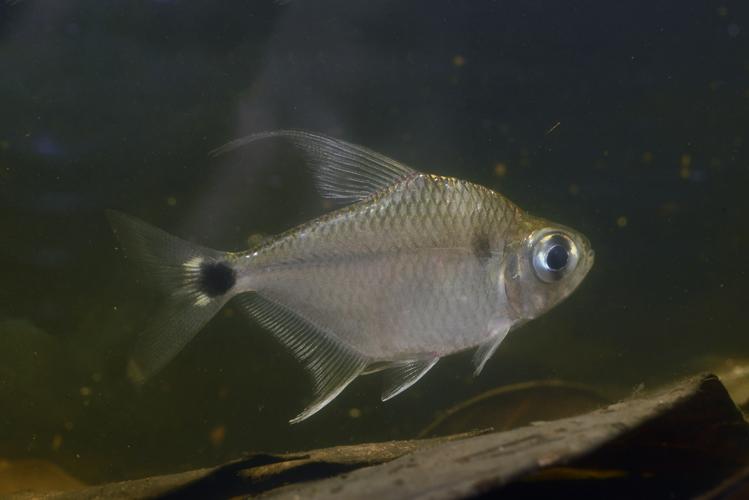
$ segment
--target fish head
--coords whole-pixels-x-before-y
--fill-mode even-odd
[[[528,320],[537,317],[561,302],[575,290],[589,272],[594,262],[594,253],[588,240],[583,234],[573,229],[541,219],[529,218],[520,225],[520,235],[505,250],[505,262],[501,278],[509,305],[518,320]]]

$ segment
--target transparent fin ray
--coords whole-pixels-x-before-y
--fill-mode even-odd
[[[512,324],[509,320],[497,320],[493,326],[492,330],[493,334],[489,340],[478,346],[473,356],[474,376],[478,376],[481,372],[489,359],[490,359],[504,339],[509,331]]]
[[[162,290],[167,296],[158,313],[147,328],[138,336],[127,369],[129,378],[136,383],[142,383],[166,365],[197,333],[218,311],[230,297],[229,293],[213,297],[206,296],[200,289],[201,263],[226,259],[227,254],[190,244],[135,218],[116,211],[108,210],[107,216],[128,261],[136,266],[144,280]]]
[[[396,396],[412,386],[430,370],[437,362],[440,358],[430,358],[430,359],[407,361],[394,363],[391,367],[386,369],[385,376],[385,387],[380,399],[384,402]]]
[[[197,306],[194,300],[187,296],[169,298],[165,304],[160,305],[160,311],[155,318],[150,319],[148,327],[140,333],[131,354],[127,369],[127,374],[131,381],[137,384],[141,384],[159,371],[172,360],[224,305],[226,301],[218,301],[214,300],[202,306]]]
[[[285,307],[257,293],[251,293],[240,295],[239,301],[252,318],[274,334],[295,356],[311,374],[316,397],[302,412],[289,422],[298,423],[314,414],[333,400],[350,383],[361,374],[369,363],[368,359],[354,351]]]
[[[326,136],[297,130],[279,130],[259,133],[234,140],[213,151],[211,155],[218,155],[263,139],[280,137],[288,140],[302,151],[314,171],[317,188],[323,196],[344,204],[358,201],[386,188],[417,171],[390,158],[361,146],[349,143]]]
[[[114,233],[122,248],[125,259],[137,267],[148,284],[166,290],[175,289],[182,290],[185,278],[190,279],[185,273],[184,263],[207,259],[219,260],[225,257],[225,253],[196,245],[180,239],[139,219],[115,210],[106,210],[106,214]],[[194,267],[189,271],[195,271]]]
[[[390,361],[378,361],[370,364],[362,371],[361,375],[367,375],[371,374],[378,373],[389,368],[393,367],[394,362]]]

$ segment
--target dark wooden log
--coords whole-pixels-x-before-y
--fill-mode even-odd
[[[531,425],[509,431],[462,435],[426,440],[400,441],[337,447],[294,454],[259,454],[214,468],[87,488],[46,498],[224,498],[237,495],[257,495],[277,499],[318,498],[421,498],[440,499],[471,498],[500,492],[515,497],[546,495],[584,497],[630,498],[636,496],[690,496],[720,492],[730,479],[743,484],[746,480],[745,466],[749,461],[749,426],[715,375],[694,377],[665,390],[617,403],[584,415]]]

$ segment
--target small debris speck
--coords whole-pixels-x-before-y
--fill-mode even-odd
[[[361,417],[362,413],[360,409],[356,408],[351,408],[348,413],[350,418],[357,418]]]
[[[647,165],[651,164],[652,162],[654,157],[652,152],[648,151],[647,151],[643,153],[642,158],[642,162]]]
[[[218,447],[224,442],[226,435],[226,429],[224,425],[220,425],[215,427],[210,431],[209,435],[209,439],[211,443],[214,447]]]
[[[691,156],[688,154],[682,154],[681,158],[680,159],[680,165],[683,169],[684,167],[689,168],[691,165]]]
[[[623,228],[627,226],[628,224],[628,220],[626,216],[619,216],[616,221],[617,226],[621,228]]]
[[[455,55],[452,59],[452,64],[456,67],[461,67],[465,65],[465,58],[461,55]]]
[[[86,386],[84,386],[79,389],[80,396],[87,397],[91,396],[92,392],[91,388]]]
[[[63,436],[59,434],[55,434],[53,437],[51,444],[51,449],[54,451],[58,451],[61,447],[63,443]]]
[[[176,197],[172,196],[169,196],[166,201],[167,205],[171,207],[173,207],[177,205],[177,201]]]
[[[556,123],[547,130],[545,135],[549,135],[550,134],[558,128],[561,124],[561,122],[557,121]]]
[[[577,196],[580,192],[580,188],[576,183],[575,185],[574,183],[569,185],[568,190],[569,194],[573,196]]]
[[[691,175],[691,156],[687,154],[682,154],[680,161],[680,165],[679,176],[683,179],[689,179]]]
[[[666,217],[671,217],[675,215],[680,211],[680,207],[677,203],[672,201],[668,201],[663,203],[660,207],[659,211],[661,216]]]
[[[728,15],[728,11],[727,7],[723,6],[719,6],[721,7],[718,7],[717,12],[720,17],[724,17]]]
[[[247,243],[250,248],[257,246],[265,239],[265,235],[258,233],[252,233],[254,234],[250,234],[247,238]]]
[[[496,164],[494,168],[494,172],[497,177],[504,177],[507,173],[507,165],[501,162],[500,162]]]

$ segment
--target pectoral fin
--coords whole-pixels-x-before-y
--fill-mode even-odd
[[[430,370],[440,358],[431,358],[429,359],[397,362],[385,370],[385,387],[381,397],[382,401],[386,401],[406,390],[414,384]]]
[[[478,347],[473,356],[474,372],[474,376],[478,376],[483,369],[486,363],[491,357],[504,339],[512,326],[512,322],[508,320],[497,319],[492,321],[491,329],[492,335],[489,339]]]

